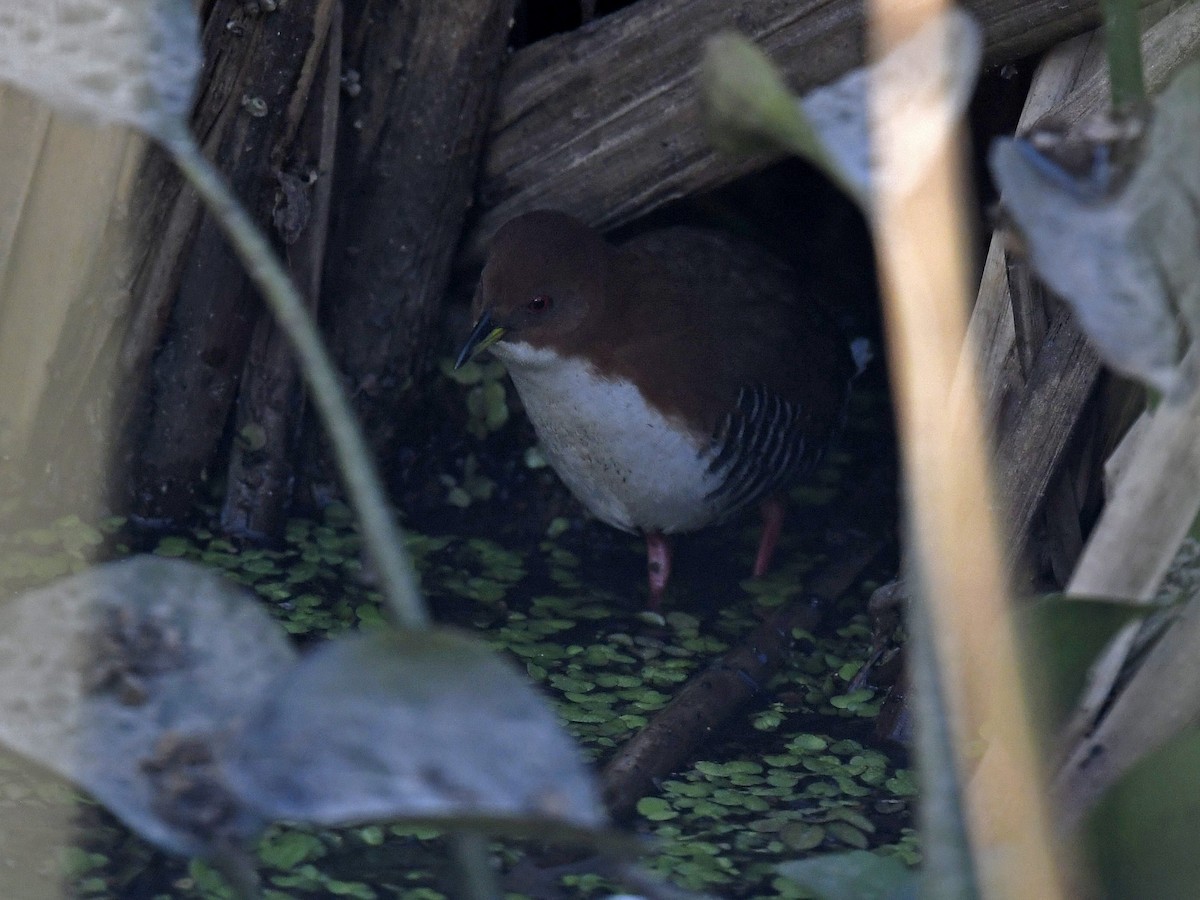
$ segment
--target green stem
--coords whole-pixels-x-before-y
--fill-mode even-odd
[[[491,864],[488,838],[481,832],[470,830],[462,830],[451,834],[449,838],[453,857],[457,868],[455,874],[461,895],[468,900],[498,900],[502,895],[495,871]]]
[[[1104,31],[1110,78],[1113,111],[1120,112],[1131,110],[1144,103],[1146,99],[1140,44],[1139,5],[1137,0],[1101,0],[1104,23]]]
[[[950,717],[936,653],[933,621],[914,566],[908,581],[912,594],[908,602],[906,620],[909,629],[908,654],[914,716],[916,760],[920,790],[918,817],[923,856],[921,896],[938,900],[976,900],[979,896],[962,786],[950,728]]]
[[[382,483],[342,388],[336,371],[301,298],[265,238],[185,129],[161,140],[225,232],[297,353],[314,401],[330,437],[349,498],[359,518],[367,551],[376,569],[383,592],[397,624],[411,628],[428,628],[429,616],[417,589],[412,567],[398,527],[384,497]]]

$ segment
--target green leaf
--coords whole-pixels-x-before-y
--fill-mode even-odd
[[[762,51],[746,38],[734,32],[724,32],[709,39],[706,44],[700,70],[706,124],[712,141],[718,148],[731,153],[786,150],[814,161],[825,159],[825,148],[799,109],[795,98],[786,88],[779,72]]]
[[[828,741],[819,735],[803,733],[793,737],[789,744],[789,749],[798,751],[817,752],[825,750],[828,745]]]
[[[779,872],[808,890],[821,900],[897,900],[916,897],[916,874],[895,858],[873,854],[866,851],[856,850],[842,853],[824,855],[782,864],[778,868]]]
[[[1104,30],[1113,107],[1118,110],[1134,108],[1146,101],[1146,94],[1141,56],[1141,32],[1139,20],[1139,4],[1134,0],[1101,0],[1104,22]]]
[[[849,823],[836,821],[827,823],[826,827],[830,835],[845,844],[861,849],[866,849],[869,844],[869,840],[863,832]]]
[[[845,183],[845,177],[799,106],[796,99],[786,88],[778,71],[766,56],[749,40],[733,31],[711,37],[706,44],[700,70],[700,77],[706,127],[711,140],[717,148],[729,153],[773,152],[786,151],[811,161],[838,183]]]
[[[802,822],[796,822],[784,826],[780,831],[780,839],[791,849],[797,851],[803,851],[815,849],[824,842],[826,835],[825,829],[821,826]]]
[[[178,536],[166,536],[160,540],[154,552],[159,556],[168,557],[182,557],[195,550],[195,546],[186,538]]]
[[[1053,729],[1065,719],[1081,694],[1090,667],[1102,649],[1123,626],[1145,616],[1155,608],[1146,605],[1105,599],[1068,598],[1059,593],[1043,597],[1019,611],[1016,621],[1034,682],[1038,710],[1047,728]]]
[[[1104,885],[1104,896],[1110,900],[1139,900],[1145,898],[1171,900],[1195,897],[1200,880],[1200,833],[1195,826],[1200,819],[1200,730],[1192,728],[1141,760],[1105,795],[1092,812],[1087,823],[1088,844],[1096,874],[1096,883]]]
[[[193,859],[188,865],[188,873],[198,889],[203,892],[203,896],[217,900],[224,900],[235,897],[234,893],[215,869],[200,859]]]
[[[326,854],[326,849],[320,839],[304,832],[294,831],[284,831],[260,843],[258,851],[260,859],[267,865],[282,870],[290,870],[303,861],[316,859]]]
[[[650,821],[665,821],[675,818],[679,815],[668,802],[660,798],[654,797],[642,797],[637,804],[637,812]]]
[[[830,698],[830,703],[834,708],[841,709],[855,709],[863,703],[874,697],[874,691],[869,688],[861,688],[848,694],[835,696]]]

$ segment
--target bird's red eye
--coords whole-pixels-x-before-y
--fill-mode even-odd
[[[542,312],[551,308],[553,304],[552,298],[547,295],[536,295],[527,304],[528,309],[535,312]]]

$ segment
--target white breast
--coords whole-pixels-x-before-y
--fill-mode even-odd
[[[695,530],[712,522],[722,509],[708,496],[720,483],[707,469],[712,457],[708,440],[700,440],[649,405],[632,382],[602,378],[588,363],[525,344],[504,341],[491,349],[505,363],[552,466],[574,495],[599,519],[620,529],[671,532]]]

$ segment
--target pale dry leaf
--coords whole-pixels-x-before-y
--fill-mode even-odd
[[[146,555],[102,565],[0,604],[0,742],[84,787],[131,827],[160,846],[177,853],[204,853],[213,835],[189,816],[197,798],[176,798],[164,786],[177,771],[171,764],[213,753],[233,720],[259,699],[270,683],[295,662],[295,652],[267,612],[244,590],[196,564]],[[263,823],[221,798],[215,784],[210,800],[227,808],[223,826],[250,835]]]
[[[785,151],[801,156],[817,166],[869,212],[875,183],[884,178],[895,190],[910,191],[921,179],[968,104],[980,66],[982,43],[981,29],[965,11],[953,10],[935,19],[870,67],[854,69],[843,77],[798,99],[788,93],[779,73],[762,52],[743,36],[727,32],[708,41],[701,74],[707,126],[715,145],[729,152]],[[872,151],[870,91],[880,91],[879,106],[891,113],[879,123],[904,149],[884,169]]]
[[[872,186],[882,180],[901,194],[915,188],[962,116],[973,90],[982,57],[982,32],[968,13],[953,9],[931,21],[871,67],[856,69],[837,81],[813,91],[801,99],[800,106],[829,152],[862,195],[871,196]],[[886,169],[871,148],[878,145],[902,147],[904,151],[889,155]],[[867,92],[878,91],[876,106],[889,114],[872,123]],[[873,143],[870,136],[872,126],[887,130],[887,140]]]
[[[190,0],[0,0],[0,79],[24,89],[57,108],[103,121],[125,123],[158,138],[175,137],[186,122],[201,61],[196,14]]]

